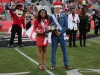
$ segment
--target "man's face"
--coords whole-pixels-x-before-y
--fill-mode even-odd
[[[61,8],[57,7],[55,8],[54,9],[55,13],[60,13]]]
[[[75,9],[72,9],[72,14],[75,14]]]
[[[18,17],[21,17],[23,15],[23,11],[18,9],[16,9],[15,12]]]

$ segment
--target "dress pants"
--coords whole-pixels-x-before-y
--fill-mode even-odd
[[[65,67],[66,66],[68,66],[68,57],[67,53],[66,49],[67,51],[66,46],[66,40],[62,39],[58,39],[60,38],[56,39],[52,39],[52,51],[51,55],[52,53],[51,58],[52,66],[55,67],[56,65],[56,59],[55,55],[56,57],[56,52],[58,44],[59,43],[60,43],[63,55],[63,59]]]
[[[9,44],[11,44],[12,45],[14,41],[15,36],[16,32],[18,36],[18,45],[21,45],[22,43],[22,38],[21,40],[22,36],[22,28],[17,25],[12,25],[11,36]]]
[[[95,26],[95,30],[94,33],[97,34],[98,34],[98,32],[99,26]]]
[[[72,29],[74,30],[69,30],[69,46],[72,46],[72,40],[73,42],[73,46],[76,46],[75,40],[76,42],[76,36],[77,30]]]

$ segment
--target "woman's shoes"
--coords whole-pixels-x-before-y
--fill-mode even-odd
[[[46,68],[45,64],[41,65],[40,63],[38,67],[40,71],[41,70],[46,70]],[[73,69],[69,66],[65,66],[66,69],[71,70]],[[55,67],[53,66],[49,69],[54,70],[55,70]]]
[[[46,67],[44,63],[42,66],[43,70],[46,70]]]
[[[45,64],[41,65],[43,64],[39,64],[38,66],[39,70],[46,70],[46,68]]]
[[[42,70],[43,69],[41,64],[38,65],[39,70]]]

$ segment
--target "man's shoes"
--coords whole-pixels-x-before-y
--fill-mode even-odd
[[[13,48],[13,45],[12,44],[8,44],[7,48]]]
[[[20,45],[17,46],[19,47],[24,47],[24,45],[22,44]]]
[[[55,70],[55,67],[53,66],[49,69],[51,70]]]
[[[71,70],[73,69],[69,66],[65,66],[65,69],[70,70]]]

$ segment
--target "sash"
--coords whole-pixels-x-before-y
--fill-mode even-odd
[[[45,29],[46,27],[43,21],[42,20],[41,24],[44,31],[45,33]],[[48,37],[46,37],[45,38],[43,44],[46,44],[47,40],[48,42]],[[48,36],[48,34],[46,35]]]
[[[62,28],[58,22],[55,16],[53,14],[52,17],[57,26],[61,31],[62,29]]]
[[[41,24],[44,31],[45,33],[45,29],[46,27],[43,21],[42,20]]]

